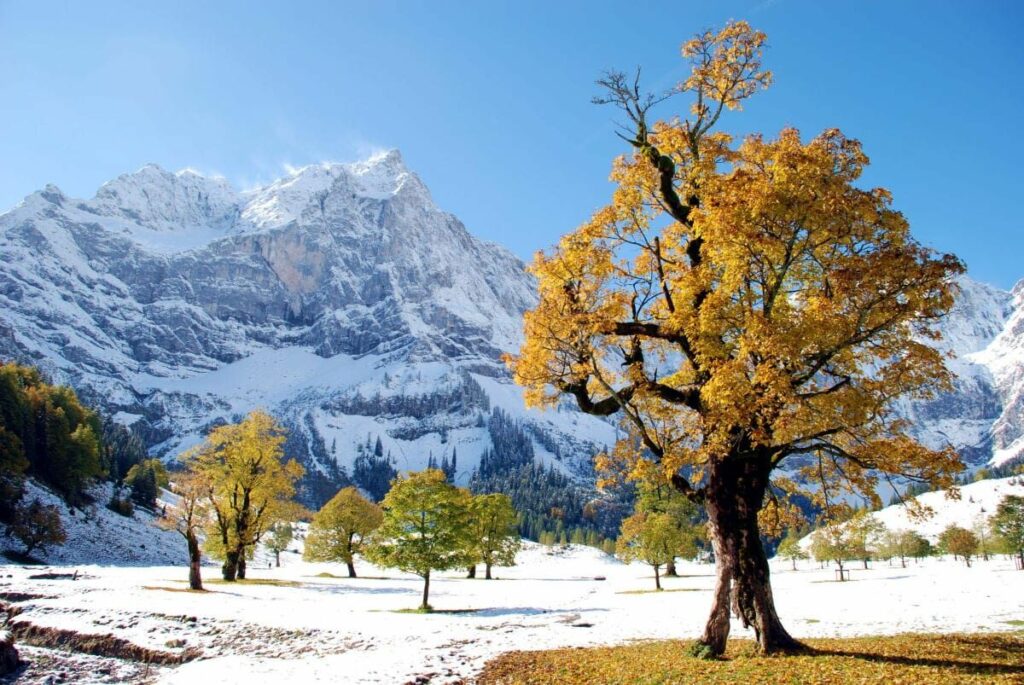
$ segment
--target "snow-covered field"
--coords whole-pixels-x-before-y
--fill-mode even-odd
[[[282,554],[282,568],[250,568],[250,578],[292,581],[294,586],[209,584],[209,593],[184,593],[184,567],[79,567],[79,580],[31,580],[40,568],[0,567],[0,594],[14,591],[41,596],[21,603],[17,620],[93,634],[111,633],[140,645],[167,652],[198,647],[203,657],[182,666],[154,668],[147,674],[161,683],[261,683],[265,682],[448,683],[472,676],[489,658],[508,650],[619,643],[642,638],[684,638],[698,636],[709,605],[713,578],[711,565],[682,564],[681,577],[665,579],[666,592],[633,593],[654,588],[649,566],[623,565],[591,547],[547,548],[527,542],[515,568],[497,569],[498,580],[469,580],[447,573],[432,581],[431,602],[436,609],[466,611],[425,615],[395,611],[418,606],[422,585],[418,578],[359,564],[363,578],[325,577],[322,573],[344,576],[343,566],[304,563],[296,552]],[[773,580],[781,617],[798,637],[1012,629],[1024,616],[1024,572],[1014,570],[1012,561],[1000,558],[968,568],[950,559],[931,559],[904,569],[877,562],[868,570],[853,569],[851,582],[836,583],[833,571],[805,561],[794,573],[787,563],[773,563]],[[93,677],[80,682],[109,682],[97,671]],[[207,579],[217,578],[216,567],[204,568]],[[750,636],[735,622],[733,636]],[[26,648],[29,658],[44,651]]]

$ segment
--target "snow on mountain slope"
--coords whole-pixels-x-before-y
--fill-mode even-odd
[[[80,508],[71,508],[56,494],[30,479],[26,481],[26,490],[23,502],[39,500],[42,504],[56,506],[68,540],[63,544],[34,551],[32,555],[50,564],[67,565],[93,565],[142,566],[187,564],[187,554],[184,539],[177,533],[156,528],[152,514],[138,507],[132,517],[125,517],[106,508],[106,503],[110,501],[112,487],[111,483],[100,483],[89,491],[96,503]],[[21,550],[20,542],[9,537],[0,528],[0,549]]]
[[[498,404],[532,426],[538,455],[572,474],[587,475],[590,456],[615,438],[609,423],[567,411],[527,412],[499,357],[520,344],[522,313],[535,302],[534,284],[519,260],[503,248],[475,239],[455,217],[436,207],[423,183],[394,150],[353,164],[321,164],[304,167],[262,188],[238,193],[223,180],[187,171],[171,173],[150,165],[105,184],[90,201],[74,200],[49,185],[0,217],[0,356],[38,365],[58,381],[72,384],[85,398],[140,430],[153,452],[170,458],[200,438],[211,426],[261,406],[285,420],[296,439],[289,446],[324,478],[337,478],[334,463],[351,468],[360,446],[379,437],[398,468],[415,468],[457,453],[463,480],[490,443],[485,420]]]
[[[992,463],[1001,464],[1024,453],[1024,279],[1014,287],[1011,293],[1011,303],[1012,311],[1001,331],[987,347],[970,356],[970,360],[985,366],[993,376],[1002,402],[1002,412],[991,428],[994,451]]]
[[[931,510],[932,514],[922,520],[911,517],[906,504],[892,505],[870,514],[890,530],[914,530],[933,543],[937,542],[940,533],[951,524],[969,528],[994,514],[1000,501],[1007,495],[1024,496],[1024,478],[1016,476],[1008,478],[982,480],[960,487],[960,499],[949,498],[947,491],[934,491],[919,495],[916,500]],[[810,543],[809,537],[801,542],[805,545]]]
[[[378,438],[397,468],[420,468],[429,460],[458,455],[460,478],[465,478],[491,443],[485,423],[496,407],[524,422],[540,458],[585,478],[592,454],[615,440],[613,425],[562,407],[557,411],[527,411],[499,356],[520,344],[522,313],[535,303],[535,285],[520,261],[503,248],[474,238],[456,218],[436,207],[422,182],[395,150],[353,164],[324,163],[303,167],[264,187],[238,193],[222,178],[209,178],[189,170],[171,173],[152,164],[108,182],[89,200],[74,200],[49,185],[0,217],[0,356],[34,364],[139,430],[154,453],[170,458],[199,439],[211,426],[261,406],[285,420],[296,439],[290,445],[322,478],[337,480],[336,464],[350,469],[361,448]],[[1012,294],[963,278],[957,307],[942,325],[951,366],[958,375],[954,392],[932,401],[901,406],[920,438],[936,446],[952,442],[972,464],[1011,457],[1024,443],[1024,357],[1022,287]]]

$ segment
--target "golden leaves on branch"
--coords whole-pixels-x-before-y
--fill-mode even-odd
[[[819,455],[804,474],[828,481],[825,498],[841,484],[869,495],[882,472],[945,485],[960,464],[950,450],[931,450],[905,437],[906,427],[892,417],[898,398],[925,398],[950,386],[942,355],[927,343],[939,337],[935,324],[951,308],[962,263],[953,255],[939,255],[915,241],[886,189],[857,186],[868,160],[861,143],[832,128],[807,141],[792,127],[772,139],[756,133],[738,142],[712,129],[721,108],[738,109],[742,100],[770,84],[771,75],[761,64],[765,35],[737,21],[719,31],[702,33],[683,47],[694,72],[678,89],[695,99],[690,118],[657,122],[636,132],[634,155],[615,159],[610,177],[616,185],[610,203],[532,263],[541,301],[525,318],[525,341],[517,357],[507,359],[530,404],[552,404],[569,391],[586,411],[619,406],[628,438],[600,460],[613,476],[648,477],[652,457],[662,478],[721,459],[757,455],[776,465],[792,453]],[[674,168],[668,189],[663,174]]]

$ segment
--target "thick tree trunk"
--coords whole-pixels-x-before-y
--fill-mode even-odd
[[[419,608],[424,611],[429,611],[430,609],[429,600],[430,574],[429,569],[424,576],[424,584],[421,607]]]
[[[485,579],[490,580],[492,579],[492,564],[488,563],[486,564],[485,565]]]
[[[475,564],[471,566],[467,567],[467,579],[476,579],[476,572],[477,568]]]
[[[243,547],[237,554],[238,558],[237,567],[237,578],[240,580],[244,580],[246,577],[246,564],[245,551]]]
[[[348,575],[351,579],[357,577],[356,571],[354,565],[354,561],[350,560],[346,562],[347,565]]]
[[[664,576],[669,577],[678,577],[678,573],[676,567],[674,557],[666,565]]]
[[[662,590],[660,579],[660,565],[653,565],[656,588],[657,592]]]
[[[709,518],[709,531],[716,562],[717,577],[712,608],[700,644],[701,650],[716,656],[724,652],[729,632],[730,595],[734,593],[734,605],[745,627],[752,627],[761,653],[770,653],[804,650],[804,646],[790,636],[781,623],[774,606],[768,562],[760,539],[757,516],[764,499],[771,467],[768,455],[755,452],[730,455],[727,459],[713,463],[709,468],[705,504]]]
[[[238,572],[238,552],[233,550],[225,552],[225,558],[222,567],[222,576],[225,581],[232,582],[236,580]]]
[[[200,567],[201,565],[201,554],[197,536],[193,533],[189,533],[186,537],[189,555],[189,585],[191,590],[203,590]]]
[[[280,567],[280,550],[275,550],[275,567]]]

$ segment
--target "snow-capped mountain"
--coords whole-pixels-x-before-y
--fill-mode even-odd
[[[208,427],[261,406],[287,421],[294,439],[289,445],[325,476],[336,475],[331,464],[350,467],[358,454],[380,451],[400,470],[450,459],[463,480],[491,444],[487,424],[496,408],[521,419],[535,442],[533,453],[571,473],[587,473],[591,454],[615,439],[612,425],[571,411],[527,412],[499,357],[518,346],[522,313],[535,302],[533,282],[518,259],[501,247],[474,238],[454,216],[436,208],[425,186],[394,151],[358,163],[310,165],[262,188],[238,193],[226,181],[185,170],[174,174],[150,165],[105,184],[90,201],[75,200],[49,185],[0,217],[0,356],[39,365],[56,380],[69,383],[122,422],[138,426],[155,453],[171,457],[198,440]]]
[[[108,182],[89,200],[75,200],[49,185],[0,217],[0,356],[38,365],[58,381],[69,383],[122,422],[138,427],[154,453],[170,458],[198,440],[210,426],[262,406],[287,422],[293,438],[288,447],[328,480],[337,478],[335,464],[351,469],[358,455],[390,454],[395,469],[422,468],[431,460],[453,462],[462,481],[492,445],[491,414],[499,409],[521,422],[537,456],[569,473],[587,477],[591,455],[615,439],[614,425],[563,407],[558,411],[527,411],[499,356],[518,347],[522,313],[535,303],[534,284],[520,261],[504,248],[475,239],[455,217],[435,206],[425,185],[394,150],[358,163],[310,165],[264,187],[239,193],[224,180],[185,170],[172,174],[152,164]],[[934,444],[954,443],[972,463],[1008,459],[1024,449],[1024,285],[1009,294],[965,278],[957,307],[944,324],[944,346],[958,375],[956,391],[933,401],[903,406],[920,437]]]

